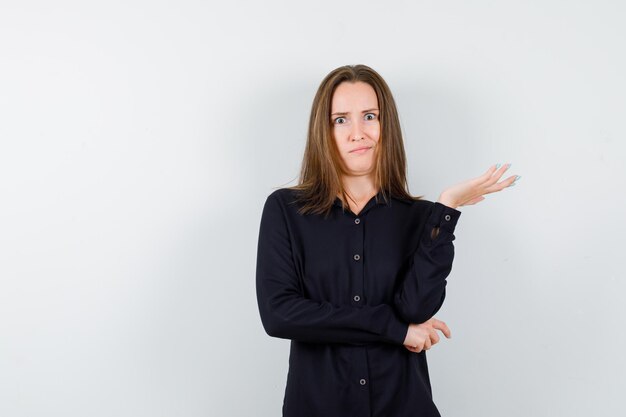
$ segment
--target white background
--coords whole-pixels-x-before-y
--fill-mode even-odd
[[[623,412],[623,391],[626,384],[624,283],[625,183],[626,6],[621,1],[315,1],[213,2],[191,1],[1,1],[0,23],[0,415],[8,417],[61,416],[65,417],[280,416],[290,342],[265,335],[258,316],[254,283],[258,229],[264,198],[276,188],[295,184],[303,152],[311,100],[323,76],[340,65],[364,63],[384,76],[396,98],[404,131],[412,193],[434,201],[445,187],[483,173],[491,164],[512,162],[509,174],[523,175],[516,186],[462,210],[455,234],[457,256],[448,282],[446,302],[437,317],[447,322],[454,334],[427,352],[435,402],[444,416],[611,416]]]

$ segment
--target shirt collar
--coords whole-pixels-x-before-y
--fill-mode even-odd
[[[391,200],[399,201],[404,203],[411,204],[411,200],[395,198],[388,195],[388,201],[385,201],[384,197],[383,196],[382,191],[379,191],[376,195],[377,200],[374,201],[378,205],[384,205],[391,206]],[[342,207],[342,203],[340,198],[336,196],[334,203],[333,203],[335,206]]]

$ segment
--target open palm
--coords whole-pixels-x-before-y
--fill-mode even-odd
[[[501,177],[511,164],[507,163],[497,170],[497,165],[491,166],[485,173],[478,177],[470,179],[452,186],[444,190],[441,194],[439,200],[443,204],[455,208],[459,206],[473,205],[485,199],[483,195],[500,191],[512,185],[520,176],[513,175],[500,182],[498,182]]]

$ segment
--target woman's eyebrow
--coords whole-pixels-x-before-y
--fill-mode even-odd
[[[332,113],[331,116],[334,115],[346,115],[350,113],[346,112],[334,112],[336,113]],[[372,109],[363,110],[362,113],[370,112],[371,111],[377,111],[380,109],[376,108],[370,108]]]

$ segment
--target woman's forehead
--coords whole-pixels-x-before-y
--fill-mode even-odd
[[[332,112],[340,112],[359,111],[377,108],[378,102],[376,94],[373,88],[368,84],[364,82],[351,83],[345,82],[337,86],[332,99]]]

